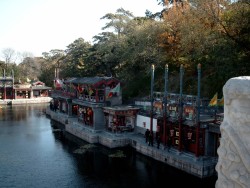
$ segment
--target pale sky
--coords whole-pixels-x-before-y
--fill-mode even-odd
[[[158,4],[157,0],[0,0],[0,59],[3,60],[1,51],[5,48],[11,48],[20,53],[26,52],[30,52],[35,56],[41,56],[42,52],[48,52],[53,49],[58,49],[65,50],[67,46],[75,40],[81,37],[86,41],[92,42],[92,37],[103,31],[101,29],[108,20],[99,20],[107,13],[115,13],[118,8],[122,8],[133,13],[134,16],[145,16],[145,11],[148,10],[154,13],[163,9]]]

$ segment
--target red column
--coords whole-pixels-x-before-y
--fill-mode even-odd
[[[164,132],[164,137],[163,135],[164,142],[163,142],[166,147],[167,132],[166,129],[167,129],[166,127],[167,125],[166,120],[167,122],[166,117],[166,113],[164,113],[164,125],[163,126],[164,130],[163,128]]]
[[[199,129],[200,125],[201,124],[197,123],[196,132],[196,146],[195,153],[196,157],[199,157],[199,137],[200,127]]]
[[[181,121],[179,121],[179,141],[178,150],[181,151],[182,147],[182,140],[181,139],[182,133],[181,126],[182,128],[181,123]]]

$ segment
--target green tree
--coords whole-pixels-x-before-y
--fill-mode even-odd
[[[61,72],[64,77],[74,77],[85,76],[84,72],[85,64],[85,59],[88,57],[90,48],[91,48],[91,44],[83,39],[81,38],[79,38],[72,43],[68,45],[66,51],[65,49],[66,56],[63,58],[62,59],[63,64],[62,65],[64,68]]]
[[[102,29],[102,30],[109,29],[113,30],[114,33],[117,34],[118,39],[122,34],[125,34],[125,29],[124,29],[127,23],[131,21],[130,20],[134,18],[133,14],[129,11],[122,9],[124,8],[118,8],[115,14],[109,13],[108,13],[101,18],[102,19],[106,19],[110,21],[106,23],[106,24]]]
[[[61,76],[61,71],[64,70],[63,65],[63,58],[65,57],[65,53],[64,50],[58,49],[53,49],[48,52],[44,52],[42,53],[43,57],[43,61],[41,61],[41,73],[38,78],[42,81],[48,86],[53,86],[53,82],[55,78],[55,77],[59,77],[61,79],[65,77],[62,74]]]
[[[123,82],[123,97],[127,100],[137,96],[149,95],[150,91],[150,68],[151,64],[155,64],[155,91],[164,91],[164,70],[165,64],[169,64],[169,92],[179,92],[179,68],[182,63],[185,69],[184,80],[184,93],[191,94],[197,94],[197,64],[201,62],[202,68],[202,97],[212,97],[215,92],[222,92],[222,88],[225,82],[231,77],[250,74],[249,65],[249,2],[245,1],[239,1],[232,3],[229,1],[220,0],[216,1],[194,0],[190,1],[164,1],[164,7],[162,12],[153,14],[147,10],[145,17],[135,17],[129,12],[121,8],[114,14],[109,13],[102,17],[102,19],[107,19],[107,23],[103,29],[104,31],[94,37],[95,40],[93,45],[87,43],[81,38],[76,40],[71,44],[67,48],[61,55],[57,56],[59,53],[43,53],[45,61],[42,67],[42,75],[44,79],[49,78],[49,74],[53,76],[55,67],[60,67],[60,74],[62,78],[77,76],[115,76]]]

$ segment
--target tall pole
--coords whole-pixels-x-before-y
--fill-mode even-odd
[[[179,107],[179,141],[178,139],[179,143],[179,151],[181,151],[182,143],[182,131],[181,129],[182,125],[181,127],[182,121],[182,101],[183,85],[183,65],[181,65],[180,68],[180,92]]]
[[[164,145],[166,145],[167,131],[167,104],[168,100],[167,102],[168,88],[168,64],[166,64],[165,67],[165,74],[164,74],[165,76],[164,81],[165,79],[164,92],[164,112],[163,110],[164,114],[163,116],[164,120]]]
[[[12,99],[13,99],[17,98],[15,97],[14,86],[14,82],[15,84],[14,79],[14,70],[12,68]]]
[[[6,99],[6,81],[5,68],[4,71],[4,80],[5,78],[4,83],[4,95],[3,99]],[[6,63],[6,65],[7,65],[7,64]]]
[[[151,97],[151,104],[150,119],[150,132],[153,133],[153,95],[154,81],[154,70],[155,68],[153,64],[152,63],[151,70],[151,95],[150,93]]]
[[[14,83],[14,70],[12,68],[12,73],[13,85]]]
[[[54,76],[56,80],[57,77],[57,68],[55,68]]]
[[[200,124],[200,87],[201,71],[201,64],[198,64],[197,68],[198,72],[198,81],[197,96],[197,119],[196,134],[196,157],[199,157],[199,140]]]

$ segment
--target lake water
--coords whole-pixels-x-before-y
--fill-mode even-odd
[[[214,188],[216,177],[207,178],[202,180],[171,167],[163,164],[136,152],[131,148],[125,148],[109,149],[100,145],[89,144],[68,134],[62,134],[58,130],[56,124],[47,117],[44,112],[48,104],[34,104],[28,105],[4,106],[0,111],[0,188],[7,188],[79,188],[131,188],[135,187],[148,188],[166,187],[166,188],[187,186],[193,188]],[[76,153],[80,148],[84,148],[81,153]],[[111,156],[116,156],[120,154],[123,156],[119,158]]]

